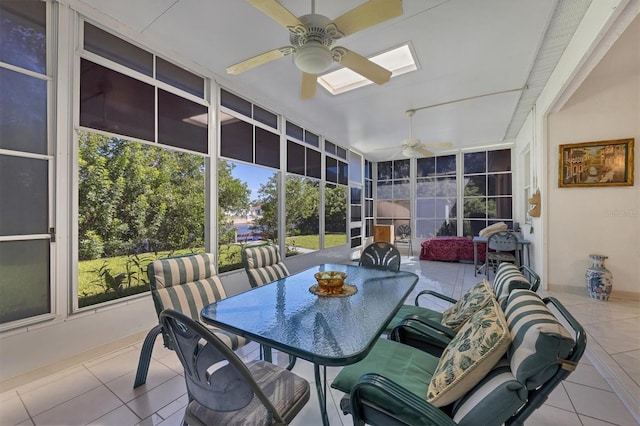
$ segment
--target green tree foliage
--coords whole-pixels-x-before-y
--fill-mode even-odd
[[[250,199],[249,199],[251,191],[246,183],[233,177],[232,172],[235,166],[232,162],[222,160],[218,160],[218,209],[219,241],[227,243],[234,241],[234,231],[232,221],[227,219],[225,212],[240,212],[249,210]]]
[[[319,191],[319,182],[299,176],[287,175],[285,180],[286,216],[287,235],[291,236],[300,235],[317,235],[319,230],[319,217],[318,208],[320,196]],[[278,235],[277,229],[278,223],[277,209],[278,205],[278,175],[274,174],[265,184],[261,185],[258,191],[259,197],[258,202],[261,203],[262,217],[254,220],[254,227],[269,239],[276,240]]]
[[[199,155],[173,151],[145,144],[107,137],[82,131],[79,138],[79,219],[79,260],[93,259],[131,253],[199,247],[204,246],[205,201],[205,179],[204,158]]]
[[[335,185],[327,185],[325,189],[325,230],[327,234],[331,233],[346,234],[346,226],[347,214],[346,210],[347,204],[347,189],[345,186]]]
[[[260,185],[258,192],[258,200],[256,200],[261,206],[261,217],[257,218],[253,221],[252,229],[260,232],[264,238],[273,241],[277,241],[278,233],[277,234],[278,222],[278,174],[274,173],[266,183]]]

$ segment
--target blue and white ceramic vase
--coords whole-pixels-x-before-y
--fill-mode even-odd
[[[605,267],[604,263],[608,256],[593,254],[588,255],[592,260],[592,265],[587,269],[585,277],[588,294],[591,298],[604,301],[608,300],[612,290],[613,282],[613,277],[611,272]]]

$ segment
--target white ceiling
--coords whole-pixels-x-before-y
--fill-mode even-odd
[[[558,0],[403,0],[403,15],[345,38],[337,43],[365,56],[371,55],[408,42],[416,53],[419,70],[393,79],[382,86],[371,85],[334,97],[319,86],[314,99],[304,101],[299,98],[301,74],[288,56],[236,76],[226,75],[225,68],[242,60],[289,43],[289,32],[243,0],[77,0],[73,2],[107,14],[169,53],[175,52],[212,72],[220,83],[268,109],[284,114],[297,124],[324,135],[337,144],[356,149],[375,161],[401,155],[399,151],[380,148],[399,147],[409,132],[406,110],[525,87],[528,83],[541,46],[547,47],[546,30],[563,33],[564,39],[555,45],[556,55],[546,59],[543,81],[523,95],[519,91],[473,99],[418,111],[413,118],[414,136],[425,142],[452,142],[453,146],[448,152],[476,146],[488,146],[503,143],[518,130],[572,34],[590,0],[563,0],[558,8]],[[316,0],[316,13],[335,18],[361,4],[364,0]],[[295,16],[311,13],[311,0],[280,0]],[[580,4],[579,10],[562,11],[572,4]],[[564,13],[561,20],[554,13]]]

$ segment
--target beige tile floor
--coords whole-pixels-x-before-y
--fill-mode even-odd
[[[0,425],[180,425],[187,398],[181,365],[173,352],[164,348],[158,338],[146,384],[138,389],[131,389],[142,341],[23,385],[0,394]],[[590,300],[585,296],[553,292],[585,327],[588,335],[588,350],[578,368],[551,395],[547,402],[528,419],[526,426],[541,425],[639,425],[635,418],[640,418],[640,302],[611,299],[607,302]],[[463,264],[419,261],[415,258],[404,257],[403,269],[416,272],[421,278],[415,293],[424,289],[432,289],[457,298],[479,279],[473,276],[473,265]],[[314,388],[310,401],[294,421],[292,425],[304,426],[320,424],[319,408]],[[342,393],[331,390],[328,406],[331,425],[352,425],[351,417],[342,415],[337,408]],[[311,364],[298,359],[295,372],[313,381],[313,369]],[[241,353],[247,360],[258,356],[257,344],[244,347]],[[339,369],[329,368],[328,379],[334,378]],[[288,359],[279,353],[278,362],[284,364]],[[447,306],[432,304],[431,308],[443,310]],[[407,302],[412,303],[414,297],[410,296]]]

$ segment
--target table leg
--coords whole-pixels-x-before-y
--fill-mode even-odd
[[[267,362],[272,363],[272,348],[264,345],[260,345],[261,356],[261,360],[262,359]]]
[[[478,270],[477,264],[478,254],[478,246],[476,241],[473,241],[474,257],[474,278],[477,274],[477,270]]]
[[[329,426],[329,421],[327,412],[326,407],[327,398],[326,379],[326,366],[322,366],[323,370],[323,376],[321,379],[320,370],[320,364],[314,364],[315,381],[318,397],[320,408],[322,418],[323,426]]]

